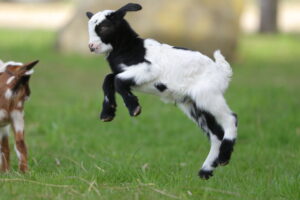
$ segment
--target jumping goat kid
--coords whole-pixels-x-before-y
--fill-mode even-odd
[[[135,90],[160,96],[163,100],[174,103],[206,133],[211,143],[210,151],[199,173],[200,178],[209,179],[213,174],[213,170],[219,165],[225,165],[229,162],[237,134],[237,116],[229,108],[223,95],[228,86],[232,73],[232,69],[218,50],[214,53],[215,61],[204,55],[199,52],[164,44],[152,39],[142,39],[137,34],[130,26],[124,17],[128,11],[137,11],[143,8],[138,4],[130,3],[115,11],[113,10],[105,10],[94,14],[90,12],[86,13],[89,20],[88,24],[89,36],[89,47],[92,52],[99,54],[106,54],[106,58],[113,73],[107,75],[103,84],[104,98],[102,111],[100,117],[104,121],[111,121],[115,116],[116,107],[115,92],[118,92],[122,97],[128,109],[131,116],[136,116],[140,114],[141,110],[138,99],[131,91]]]
[[[26,145],[24,139],[24,105],[25,101],[29,98],[30,94],[29,82],[31,74],[33,73],[33,68],[39,61],[35,61],[27,64],[12,62],[3,63],[0,59],[0,150],[1,160],[0,158],[1,171],[5,172],[9,170],[10,166],[10,153],[8,135],[9,137],[9,127],[11,126],[13,130],[14,134],[15,142],[15,150],[17,154],[19,162],[19,168],[21,172],[26,172],[28,168],[27,163],[27,150]]]

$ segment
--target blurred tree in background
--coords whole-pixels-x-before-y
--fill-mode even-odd
[[[143,10],[137,13],[129,13],[126,18],[132,26],[141,37],[146,38],[150,37],[158,40],[161,42],[170,44],[176,46],[182,46],[203,52],[211,56],[213,51],[220,48],[227,58],[232,58],[236,47],[239,35],[239,20],[243,6],[243,1],[239,0],[225,0],[221,1],[217,0],[161,0],[157,1],[151,0],[136,0],[129,2],[139,3],[143,6]],[[71,51],[89,53],[87,46],[88,40],[87,24],[88,20],[85,16],[85,11],[91,11],[95,13],[102,10],[109,9],[115,10],[127,3],[127,0],[81,0],[77,6],[78,9],[75,15],[69,23],[59,31],[57,42],[57,47],[62,51]]]
[[[260,0],[260,32],[263,33],[272,33],[277,32],[277,22],[278,4],[278,0]]]

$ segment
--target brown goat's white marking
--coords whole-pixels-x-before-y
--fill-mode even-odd
[[[12,90],[11,89],[7,89],[5,93],[5,97],[8,101],[9,100],[12,98],[13,94]]]
[[[0,139],[5,136],[8,136],[9,134],[9,126],[7,125],[5,126],[0,127]]]
[[[7,116],[7,111],[3,109],[0,109],[0,120],[2,120],[6,118]],[[1,131],[0,133],[0,138],[1,136]]]
[[[26,72],[25,75],[31,75],[35,72],[34,71],[32,68],[31,70]]]
[[[19,162],[21,159],[21,154],[18,150],[16,146],[17,145],[14,145],[14,149],[17,155]]]
[[[15,76],[10,77],[7,81],[6,84],[10,84],[15,78]]]
[[[21,101],[19,101],[17,105],[18,108],[22,108],[23,102]]]
[[[18,110],[13,110],[11,113],[11,118],[13,119],[13,123],[16,133],[19,134],[19,132],[23,132],[24,128],[24,125],[23,112],[22,112]]]

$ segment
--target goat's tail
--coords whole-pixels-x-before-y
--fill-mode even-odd
[[[225,76],[229,79],[231,78],[233,71],[232,73],[232,69],[230,65],[225,59],[223,55],[221,54],[220,50],[216,50],[214,53],[215,62],[219,68],[223,71]]]

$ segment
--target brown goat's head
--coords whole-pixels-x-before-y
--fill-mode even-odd
[[[30,63],[25,64],[12,62],[3,63],[2,67],[0,62],[0,108],[8,110],[11,110],[17,107],[22,108],[24,102],[30,95],[29,81],[30,77],[33,72],[33,68],[39,61],[35,61]]]

